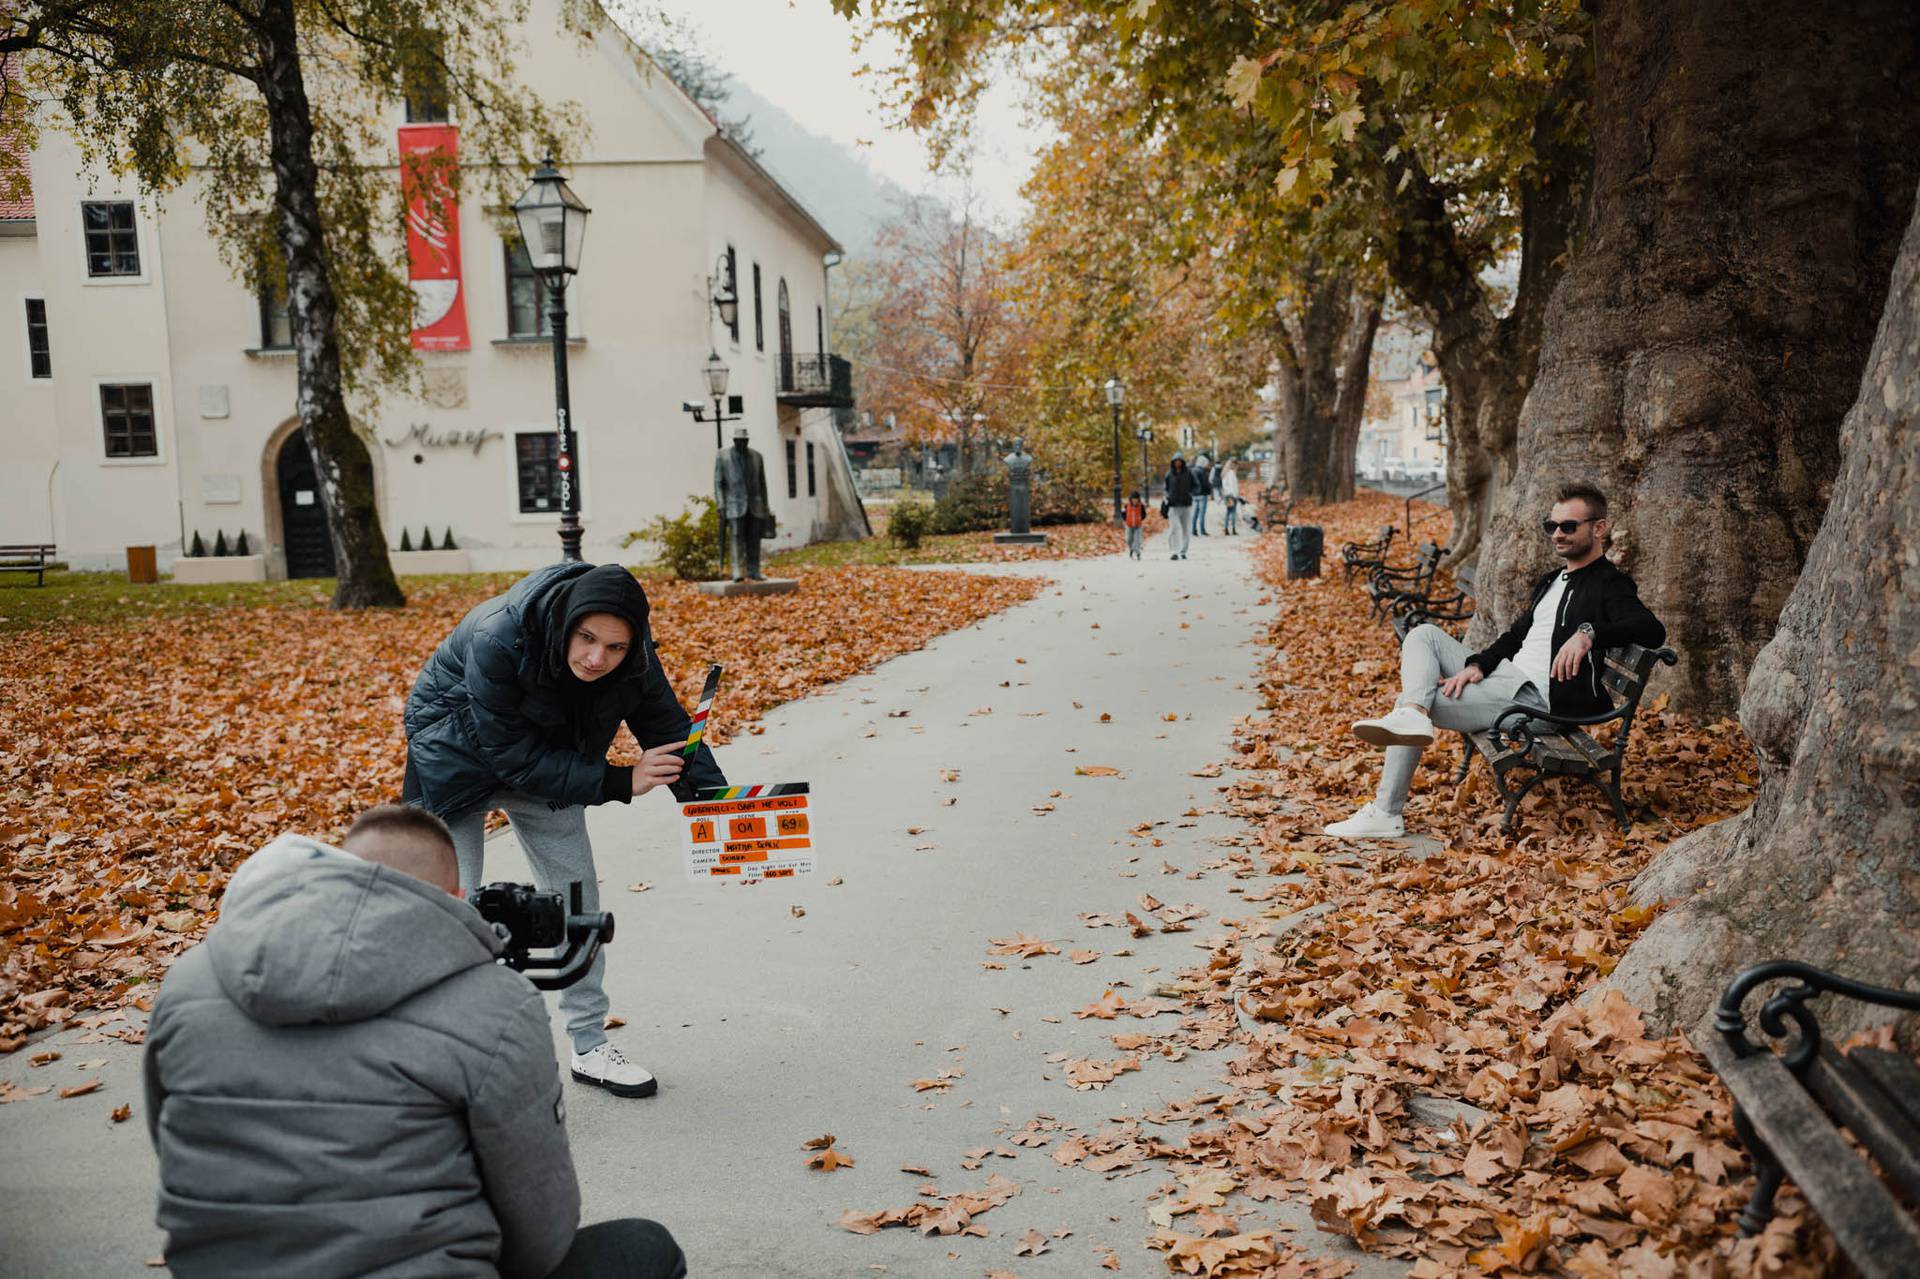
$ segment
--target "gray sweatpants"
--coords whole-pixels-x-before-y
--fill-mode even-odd
[[[1168,537],[1170,553],[1174,555],[1182,555],[1188,553],[1191,537],[1191,518],[1192,508],[1188,506],[1171,506],[1168,512]]]
[[[469,893],[486,881],[483,874],[486,811],[498,808],[506,813],[541,889],[566,894],[572,881],[582,883],[584,911],[597,912],[599,904],[598,882],[583,806],[569,805],[555,807],[548,801],[517,791],[504,791],[493,796],[482,807],[447,822],[454,840],[462,890]],[[600,952],[582,980],[560,992],[559,1005],[575,1053],[586,1053],[606,1040],[604,1022],[610,1006],[603,984],[606,952]]]
[[[1429,714],[1436,729],[1473,733],[1491,728],[1499,713],[1514,702],[1526,702],[1545,709],[1547,705],[1530,680],[1523,678],[1511,662],[1503,662],[1479,682],[1466,686],[1458,699],[1441,695],[1437,684],[1463,670],[1471,650],[1436,625],[1425,624],[1410,631],[1401,647],[1401,691],[1395,705],[1417,707]],[[1411,746],[1386,747],[1385,761],[1375,806],[1395,815],[1403,810],[1422,750]]]

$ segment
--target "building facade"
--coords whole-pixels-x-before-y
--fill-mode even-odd
[[[713,351],[726,363],[752,444],[764,454],[779,547],[858,530],[864,522],[832,414],[851,405],[850,387],[827,334],[829,271],[841,247],[795,198],[609,23],[589,45],[559,35],[551,0],[540,0],[525,30],[522,81],[551,99],[578,102],[593,131],[567,177],[591,210],[580,274],[569,289],[569,372],[588,560],[634,559],[625,535],[711,491],[715,428],[683,411],[686,401],[712,403],[703,369]],[[163,569],[193,543],[246,532],[269,577],[329,574],[332,556],[295,413],[295,369],[283,301],[251,294],[224,266],[191,184],[158,202],[123,179],[84,172],[72,143],[50,128],[30,157],[32,196],[0,210],[0,398],[0,542],[51,542],[74,568],[120,567],[130,546],[156,546]],[[464,309],[466,349],[422,350],[423,390],[385,396],[357,428],[373,462],[378,506],[392,546],[451,536],[473,570],[528,568],[558,558],[553,365],[545,303],[516,236],[502,237],[487,210],[465,197],[457,211],[460,270],[438,296]],[[740,303],[735,323],[723,326],[710,303],[714,278],[732,270]],[[420,125],[398,101],[388,106],[396,146]]]
[[[1435,479],[1444,474],[1446,455],[1446,401],[1441,375],[1429,352],[1430,333],[1396,318],[1382,322],[1372,353],[1369,390],[1355,458],[1357,475],[1364,481]]]

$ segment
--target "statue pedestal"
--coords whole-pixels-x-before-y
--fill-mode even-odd
[[[1035,532],[1018,533],[1014,532],[999,532],[994,535],[995,545],[1045,545],[1049,538],[1045,533]]]
[[[795,592],[800,584],[796,579],[769,578],[762,580],[723,581],[707,581],[696,583],[697,590],[704,595],[720,597],[777,595]]]

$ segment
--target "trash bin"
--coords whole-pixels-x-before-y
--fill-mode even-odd
[[[131,546],[126,548],[129,582],[139,584],[151,584],[158,582],[157,563],[157,548],[153,546]]]
[[[1320,576],[1320,564],[1323,548],[1323,532],[1321,526],[1303,525],[1289,525],[1285,528],[1287,576],[1288,580]]]

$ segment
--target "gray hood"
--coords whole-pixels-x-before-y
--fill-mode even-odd
[[[230,999],[256,1022],[271,1026],[358,1022],[372,1018],[465,969],[493,963],[504,947],[487,923],[465,902],[410,876],[300,835],[285,835],[254,854],[236,871],[223,898],[220,917],[204,942],[214,973]]]

